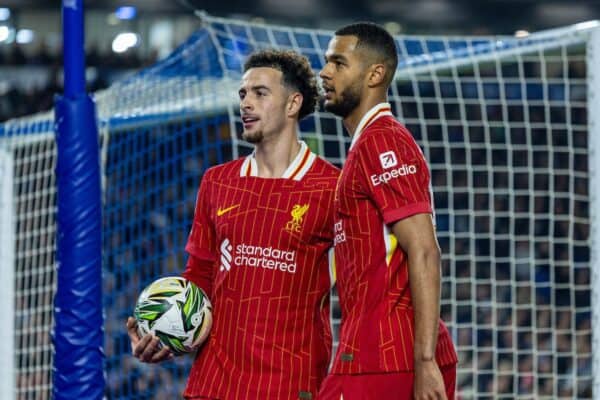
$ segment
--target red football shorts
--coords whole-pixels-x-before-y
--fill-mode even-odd
[[[413,399],[413,390],[414,372],[394,372],[392,373],[352,375],[328,375],[322,384],[316,400],[407,400]],[[451,365],[440,368],[445,385],[448,400],[454,400],[455,396],[456,380],[456,365]]]

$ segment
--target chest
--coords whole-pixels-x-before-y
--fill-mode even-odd
[[[358,158],[355,153],[350,152],[337,182],[334,202],[337,216],[342,217],[350,214],[355,215],[359,209],[367,205],[369,201],[368,184],[365,180],[364,176],[364,172],[361,168]]]
[[[211,211],[217,237],[246,242],[265,242],[285,248],[295,248],[302,244],[312,243],[320,237],[332,220],[333,216],[333,191],[331,187],[321,186],[307,186],[295,181],[246,178],[235,182],[214,184]]]

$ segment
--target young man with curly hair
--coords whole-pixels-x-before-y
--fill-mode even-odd
[[[306,58],[293,52],[268,50],[252,54],[246,62],[239,92],[243,138],[256,146],[251,155],[208,169],[200,185],[193,224],[186,249],[190,256],[184,276],[205,290],[213,305],[213,325],[209,338],[198,351],[184,394],[187,399],[314,399],[327,370],[330,358],[331,338],[329,322],[330,254],[333,243],[333,199],[339,170],[313,153],[298,137],[298,121],[314,111],[318,94],[316,79]],[[158,362],[170,357],[169,350],[157,348],[157,339],[149,335],[140,339],[135,332],[135,321],[129,319],[128,326],[134,355],[144,362]]]

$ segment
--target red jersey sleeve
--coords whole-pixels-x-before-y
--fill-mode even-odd
[[[428,167],[422,152],[408,131],[402,128],[376,132],[367,138],[358,149],[359,164],[362,171],[363,180],[362,185],[369,198],[374,202],[381,214],[385,223],[390,224],[419,213],[433,213],[430,184],[430,175]]]
[[[210,296],[212,288],[213,272],[213,265],[216,259],[215,230],[213,221],[211,217],[211,209],[209,192],[210,182],[208,170],[203,178],[198,192],[192,226],[185,249],[190,255],[183,276],[193,282],[200,287]]]
[[[204,290],[204,291],[210,299],[212,295],[212,283],[214,278],[213,273],[213,262],[196,258],[191,254],[187,262],[185,271],[182,276]]]

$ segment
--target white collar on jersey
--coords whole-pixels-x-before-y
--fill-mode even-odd
[[[316,155],[312,152],[305,142],[299,140],[300,150],[295,158],[287,168],[281,177],[283,179],[291,179],[299,181],[304,177],[316,159]],[[242,164],[240,171],[240,176],[243,177],[258,176],[258,168],[255,156],[255,150],[253,153],[247,156]]]
[[[352,139],[350,148],[352,148],[365,128],[377,119],[383,116],[394,116],[391,112],[391,106],[389,102],[384,102],[378,104],[372,108],[363,116],[358,124]]]

